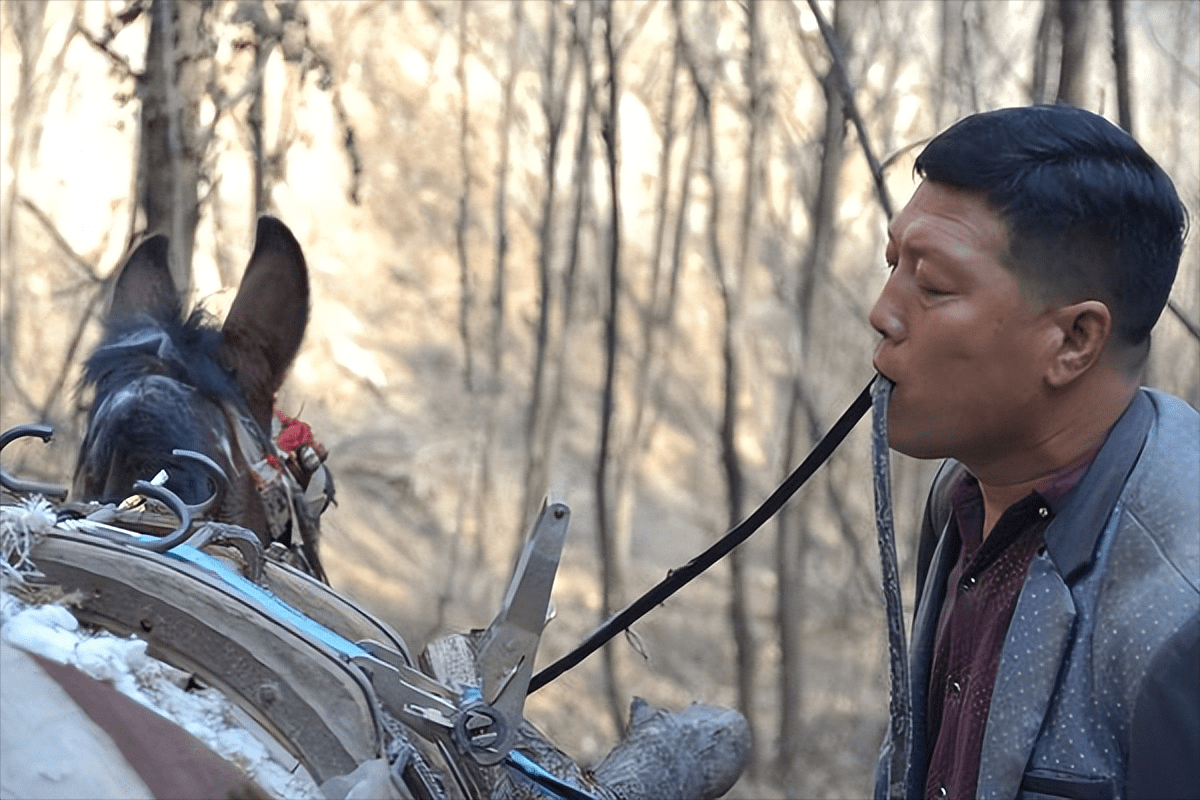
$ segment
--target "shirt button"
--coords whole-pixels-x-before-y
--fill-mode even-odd
[[[1040,506],[1037,511],[1039,517],[1044,519],[1048,517],[1050,513],[1049,509],[1045,506]]]
[[[962,591],[967,592],[971,591],[975,586],[978,580],[973,576],[969,576],[961,581],[960,587]]]
[[[941,800],[947,797],[947,790],[945,786],[939,786],[935,792],[934,797]]]
[[[957,680],[952,680],[949,685],[950,693],[953,695],[957,695],[961,691],[962,687],[961,683]]]

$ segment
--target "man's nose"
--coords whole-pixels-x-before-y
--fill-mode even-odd
[[[893,296],[895,289],[892,278],[888,280],[868,317],[868,321],[884,338],[897,341],[903,338],[905,329],[902,320],[898,304]]]

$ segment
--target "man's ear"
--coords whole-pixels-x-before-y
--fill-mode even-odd
[[[1051,314],[1059,335],[1057,351],[1053,353],[1047,377],[1048,381],[1053,388],[1063,388],[1084,374],[1099,361],[1112,331],[1112,314],[1102,301],[1088,300],[1057,308]]]

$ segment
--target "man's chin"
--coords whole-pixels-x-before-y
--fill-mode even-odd
[[[909,457],[922,460],[941,459],[948,457],[943,447],[929,437],[905,430],[892,422],[889,426],[888,435],[888,444],[890,449]]]

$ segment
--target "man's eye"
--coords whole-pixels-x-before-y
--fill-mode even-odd
[[[937,297],[950,295],[951,292],[942,290],[926,285],[922,285],[918,284],[918,287],[921,292],[927,295]]]

